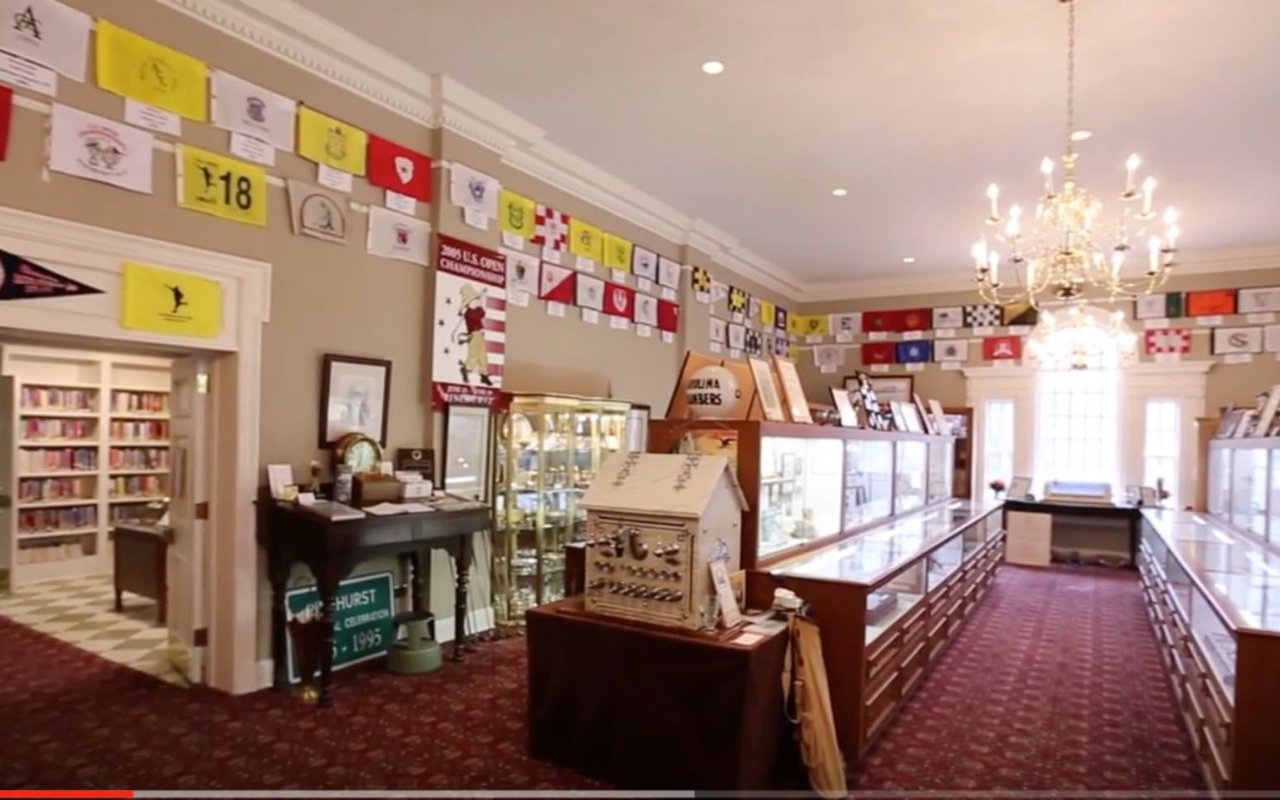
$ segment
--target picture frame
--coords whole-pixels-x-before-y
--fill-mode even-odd
[[[893,422],[894,429],[901,432],[910,432],[905,412],[905,408],[903,402],[898,400],[890,400],[889,407]]]
[[[1147,507],[1154,507],[1158,506],[1160,501],[1158,493],[1155,487],[1145,486],[1139,486],[1139,501],[1142,506]]]
[[[787,421],[787,417],[772,367],[768,360],[759,358],[749,357],[748,362],[760,401],[763,415],[766,421],[776,421],[783,422]]]
[[[773,365],[777,372],[792,422],[807,424],[814,424],[795,363],[788,359],[773,355]]]
[[[829,390],[838,413],[839,425],[846,428],[858,428],[858,415],[851,396],[848,390],[832,386]]]
[[[886,405],[882,407],[869,375],[859,370],[852,376],[845,376],[845,386],[851,393],[855,392],[865,415],[865,424],[868,429],[882,431],[892,430],[892,418]]]
[[[1030,496],[1032,481],[1031,477],[1021,476],[1014,476],[1010,482],[1008,490],[1008,498],[1022,500]]]
[[[914,377],[909,375],[882,375],[869,378],[877,398],[883,403],[887,401],[912,402],[914,393]]]
[[[350,433],[361,433],[375,440],[382,446],[386,446],[392,362],[388,360],[325,353],[323,357],[319,418],[318,447],[326,449],[343,436]]]
[[[940,430],[937,424],[932,418],[922,399],[918,393],[913,393],[914,405],[916,409],[921,426],[921,432],[931,435],[938,435]]]
[[[939,435],[951,436],[953,431],[951,423],[940,402],[936,399],[930,399],[928,402],[930,411]]]
[[[1280,383],[1271,387],[1265,403],[1259,413],[1253,432],[1253,437],[1265,437],[1269,435],[1280,410]]]
[[[1214,439],[1230,438],[1239,419],[1236,408],[1228,406],[1224,409],[1218,423],[1213,435]]]

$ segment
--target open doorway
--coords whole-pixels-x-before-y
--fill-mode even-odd
[[[206,409],[210,355],[196,351],[137,346],[107,348],[102,340],[0,330],[0,577],[0,615],[114,662],[181,686],[205,682],[204,649],[209,586],[206,565],[211,410]]]

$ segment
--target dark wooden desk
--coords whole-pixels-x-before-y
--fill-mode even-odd
[[[408,556],[411,566],[411,600],[413,611],[423,611],[424,582],[422,553],[443,548],[456,560],[454,659],[460,659],[466,621],[471,544],[470,537],[490,529],[490,508],[482,508],[367,517],[344,521],[329,521],[287,504],[268,500],[259,502],[258,541],[267,551],[268,575],[272,588],[272,647],[274,663],[274,684],[278,689],[287,686],[285,596],[290,568],[296,563],[306,564],[315,578],[326,625],[320,664],[319,706],[327,706],[332,702],[332,625],[335,596],[340,582],[362,561],[379,556]]]
[[[1141,515],[1141,507],[1129,505],[1095,505],[1054,502],[1043,502],[1008,499],[1004,501],[1005,527],[1008,527],[1007,514],[1011,511],[1048,514],[1052,516],[1120,520],[1126,523],[1128,540],[1129,566],[1135,566],[1137,561],[1137,549],[1140,531]]]
[[[527,629],[530,754],[535,758],[556,763],[621,788],[642,789],[762,790],[807,786],[783,707],[781,676],[788,638],[785,629],[748,646],[734,645],[709,634],[683,633],[584,612],[580,596],[530,609],[526,614]]]

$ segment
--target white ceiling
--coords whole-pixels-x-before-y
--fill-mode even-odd
[[[1065,5],[1049,0],[684,0],[308,0],[307,7],[426,73],[445,73],[546,130],[549,139],[692,216],[704,218],[784,269],[813,282],[948,272],[966,267],[970,244],[982,233],[986,184],[999,182],[1003,197],[1034,205],[1041,157],[1060,153],[1064,124]],[[1081,180],[1106,200],[1120,191],[1125,157],[1136,150],[1159,181],[1156,205],[1177,204],[1183,216],[1183,250],[1195,253],[1280,243],[1280,2],[1273,0],[1083,0],[1079,2],[1077,124],[1096,133],[1081,149]],[[708,78],[698,68],[708,58],[725,62],[724,74]],[[850,190],[844,199],[830,195],[837,185]]]

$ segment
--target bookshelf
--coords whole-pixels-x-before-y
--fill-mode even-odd
[[[0,493],[11,498],[7,508],[0,508],[0,568],[8,570],[10,587],[55,578],[110,572],[108,528],[115,523],[139,518],[146,504],[169,493],[170,359],[155,357],[13,344],[0,346]]]

